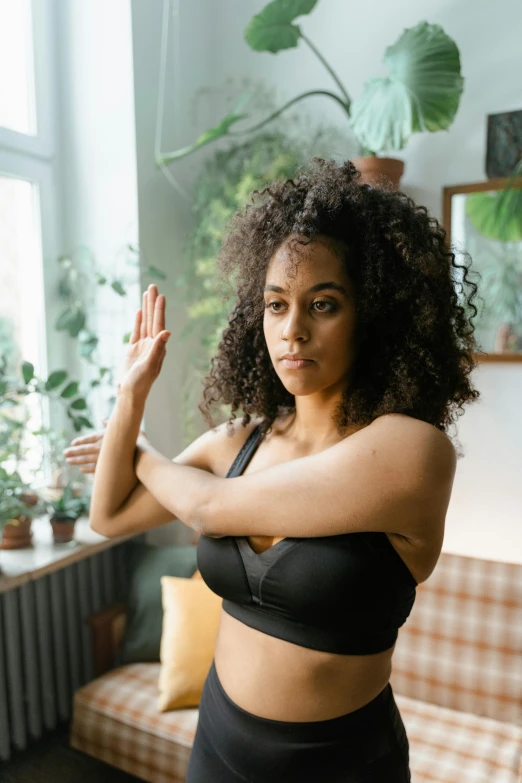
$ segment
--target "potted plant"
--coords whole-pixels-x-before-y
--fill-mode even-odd
[[[39,497],[22,479],[17,470],[9,471],[0,466],[0,530],[2,534],[0,545],[0,549],[7,549],[24,548],[32,545],[31,522],[34,516],[41,513],[41,506],[39,502]]]
[[[245,40],[254,51],[276,53],[297,47],[301,39],[320,60],[337,86],[338,91],[320,90],[308,91],[294,98],[266,119],[245,131],[235,132],[230,128],[248,116],[242,109],[250,96],[242,95],[230,113],[217,125],[203,133],[193,144],[169,153],[158,153],[155,158],[158,165],[166,165],[222,137],[257,131],[303,98],[320,95],[335,100],[359,143],[359,156],[352,160],[362,174],[362,182],[397,188],[404,168],[404,162],[396,158],[380,157],[381,153],[402,150],[413,132],[447,130],[455,118],[463,88],[464,80],[460,72],[460,59],[458,47],[439,25],[422,21],[412,28],[406,29],[394,44],[385,50],[384,61],[389,71],[389,76],[373,78],[366,82],[361,97],[352,101],[339,77],[316,47],[295,22],[298,17],[308,14],[316,7],[318,0],[273,0],[251,20],[245,31]],[[161,58],[166,59],[166,47]]]
[[[87,496],[83,495],[77,496],[71,481],[63,490],[59,498],[48,501],[48,512],[50,516],[50,521],[53,531],[54,543],[68,543],[73,539],[74,535],[75,524],[78,518],[87,512],[89,507],[89,500]]]
[[[76,431],[85,426],[93,426],[84,415],[78,416],[77,410],[85,411],[86,405],[84,398],[78,395],[79,383],[70,380],[66,370],[53,371],[46,380],[37,378],[32,364],[24,360],[13,373],[13,362],[9,363],[6,355],[2,354],[0,358],[0,500],[0,514],[2,533],[0,548],[9,549],[31,546],[32,541],[31,524],[34,517],[45,512],[45,506],[32,487],[29,475],[34,470],[28,467],[26,454],[28,435],[38,436],[41,432],[30,429],[30,412],[26,401],[29,395],[35,394],[57,400],[66,406],[66,412]]]

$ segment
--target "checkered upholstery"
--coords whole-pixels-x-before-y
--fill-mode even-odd
[[[418,587],[416,600],[410,616],[400,631],[393,657],[391,683],[396,693],[456,710],[522,725],[522,565],[503,563],[442,553],[435,569],[429,579]]]
[[[413,783],[520,783],[522,779],[522,727],[442,707],[396,694],[395,699],[405,725],[410,747],[410,766]]]
[[[392,688],[409,737],[412,783],[522,783],[522,566],[486,561],[443,553],[432,576],[418,588],[416,603],[408,620],[400,632],[393,658]],[[198,708],[182,709],[164,713],[157,712],[157,687],[160,663],[131,664],[111,671],[76,691],[71,736],[72,746],[152,783],[180,783],[184,780],[198,719]]]
[[[199,708],[181,709],[163,713],[157,712],[159,663],[133,663],[110,671],[76,691],[70,739],[71,746],[151,783],[184,783],[191,749],[196,731]]]

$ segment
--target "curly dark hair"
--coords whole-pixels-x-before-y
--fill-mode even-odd
[[[476,365],[476,345],[472,320],[478,312],[472,301],[479,287],[469,279],[469,266],[457,264],[442,225],[404,193],[360,183],[361,175],[349,160],[339,165],[333,160],[314,157],[298,170],[298,176],[252,192],[249,203],[230,220],[217,260],[224,284],[233,284],[237,299],[206,378],[199,408],[209,425],[215,427],[210,411],[214,403],[230,404],[229,433],[238,408],[243,412],[243,427],[256,415],[264,418],[260,429],[267,434],[276,418],[295,410],[295,397],[286,390],[272,365],[263,331],[264,289],[267,266],[276,249],[290,238],[304,245],[321,237],[343,262],[356,290],[355,356],[348,385],[333,417],[340,434],[350,425],[364,425],[387,413],[401,413],[430,423],[444,432],[463,412],[463,405],[479,398],[480,393],[472,387],[469,375]],[[462,271],[460,283],[465,302],[460,303],[456,288],[456,270]]]

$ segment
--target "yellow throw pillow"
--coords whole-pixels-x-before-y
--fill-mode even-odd
[[[203,686],[213,660],[222,603],[222,598],[210,590],[202,578],[195,575],[190,578],[161,576],[163,619],[160,653],[161,666],[158,684],[159,688],[158,711],[163,712],[175,709],[199,706]]]

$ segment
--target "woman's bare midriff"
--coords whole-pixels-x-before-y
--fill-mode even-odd
[[[222,608],[214,655],[216,671],[223,688],[232,701],[245,710],[259,717],[280,721],[303,722],[326,720],[349,713],[367,704],[385,688],[391,675],[393,647],[379,653],[363,655],[343,655],[303,647],[254,629],[228,614]],[[261,443],[243,473],[250,473],[303,455],[284,440],[284,423]],[[231,449],[222,449],[214,473],[224,476],[238,450],[238,444],[236,439]],[[257,536],[248,539],[252,549],[258,553],[277,543],[281,538]],[[245,441],[254,424],[241,434],[241,442]],[[412,555],[408,555],[408,565],[413,572]],[[431,556],[427,553],[426,565]],[[419,560],[419,569],[423,567]]]
[[[227,695],[241,708],[260,717],[283,721],[320,721],[343,715],[365,705],[385,687],[391,674],[391,660],[393,648],[373,655],[339,655],[303,647],[263,633],[237,620],[222,609],[215,651],[215,666],[220,681]]]

